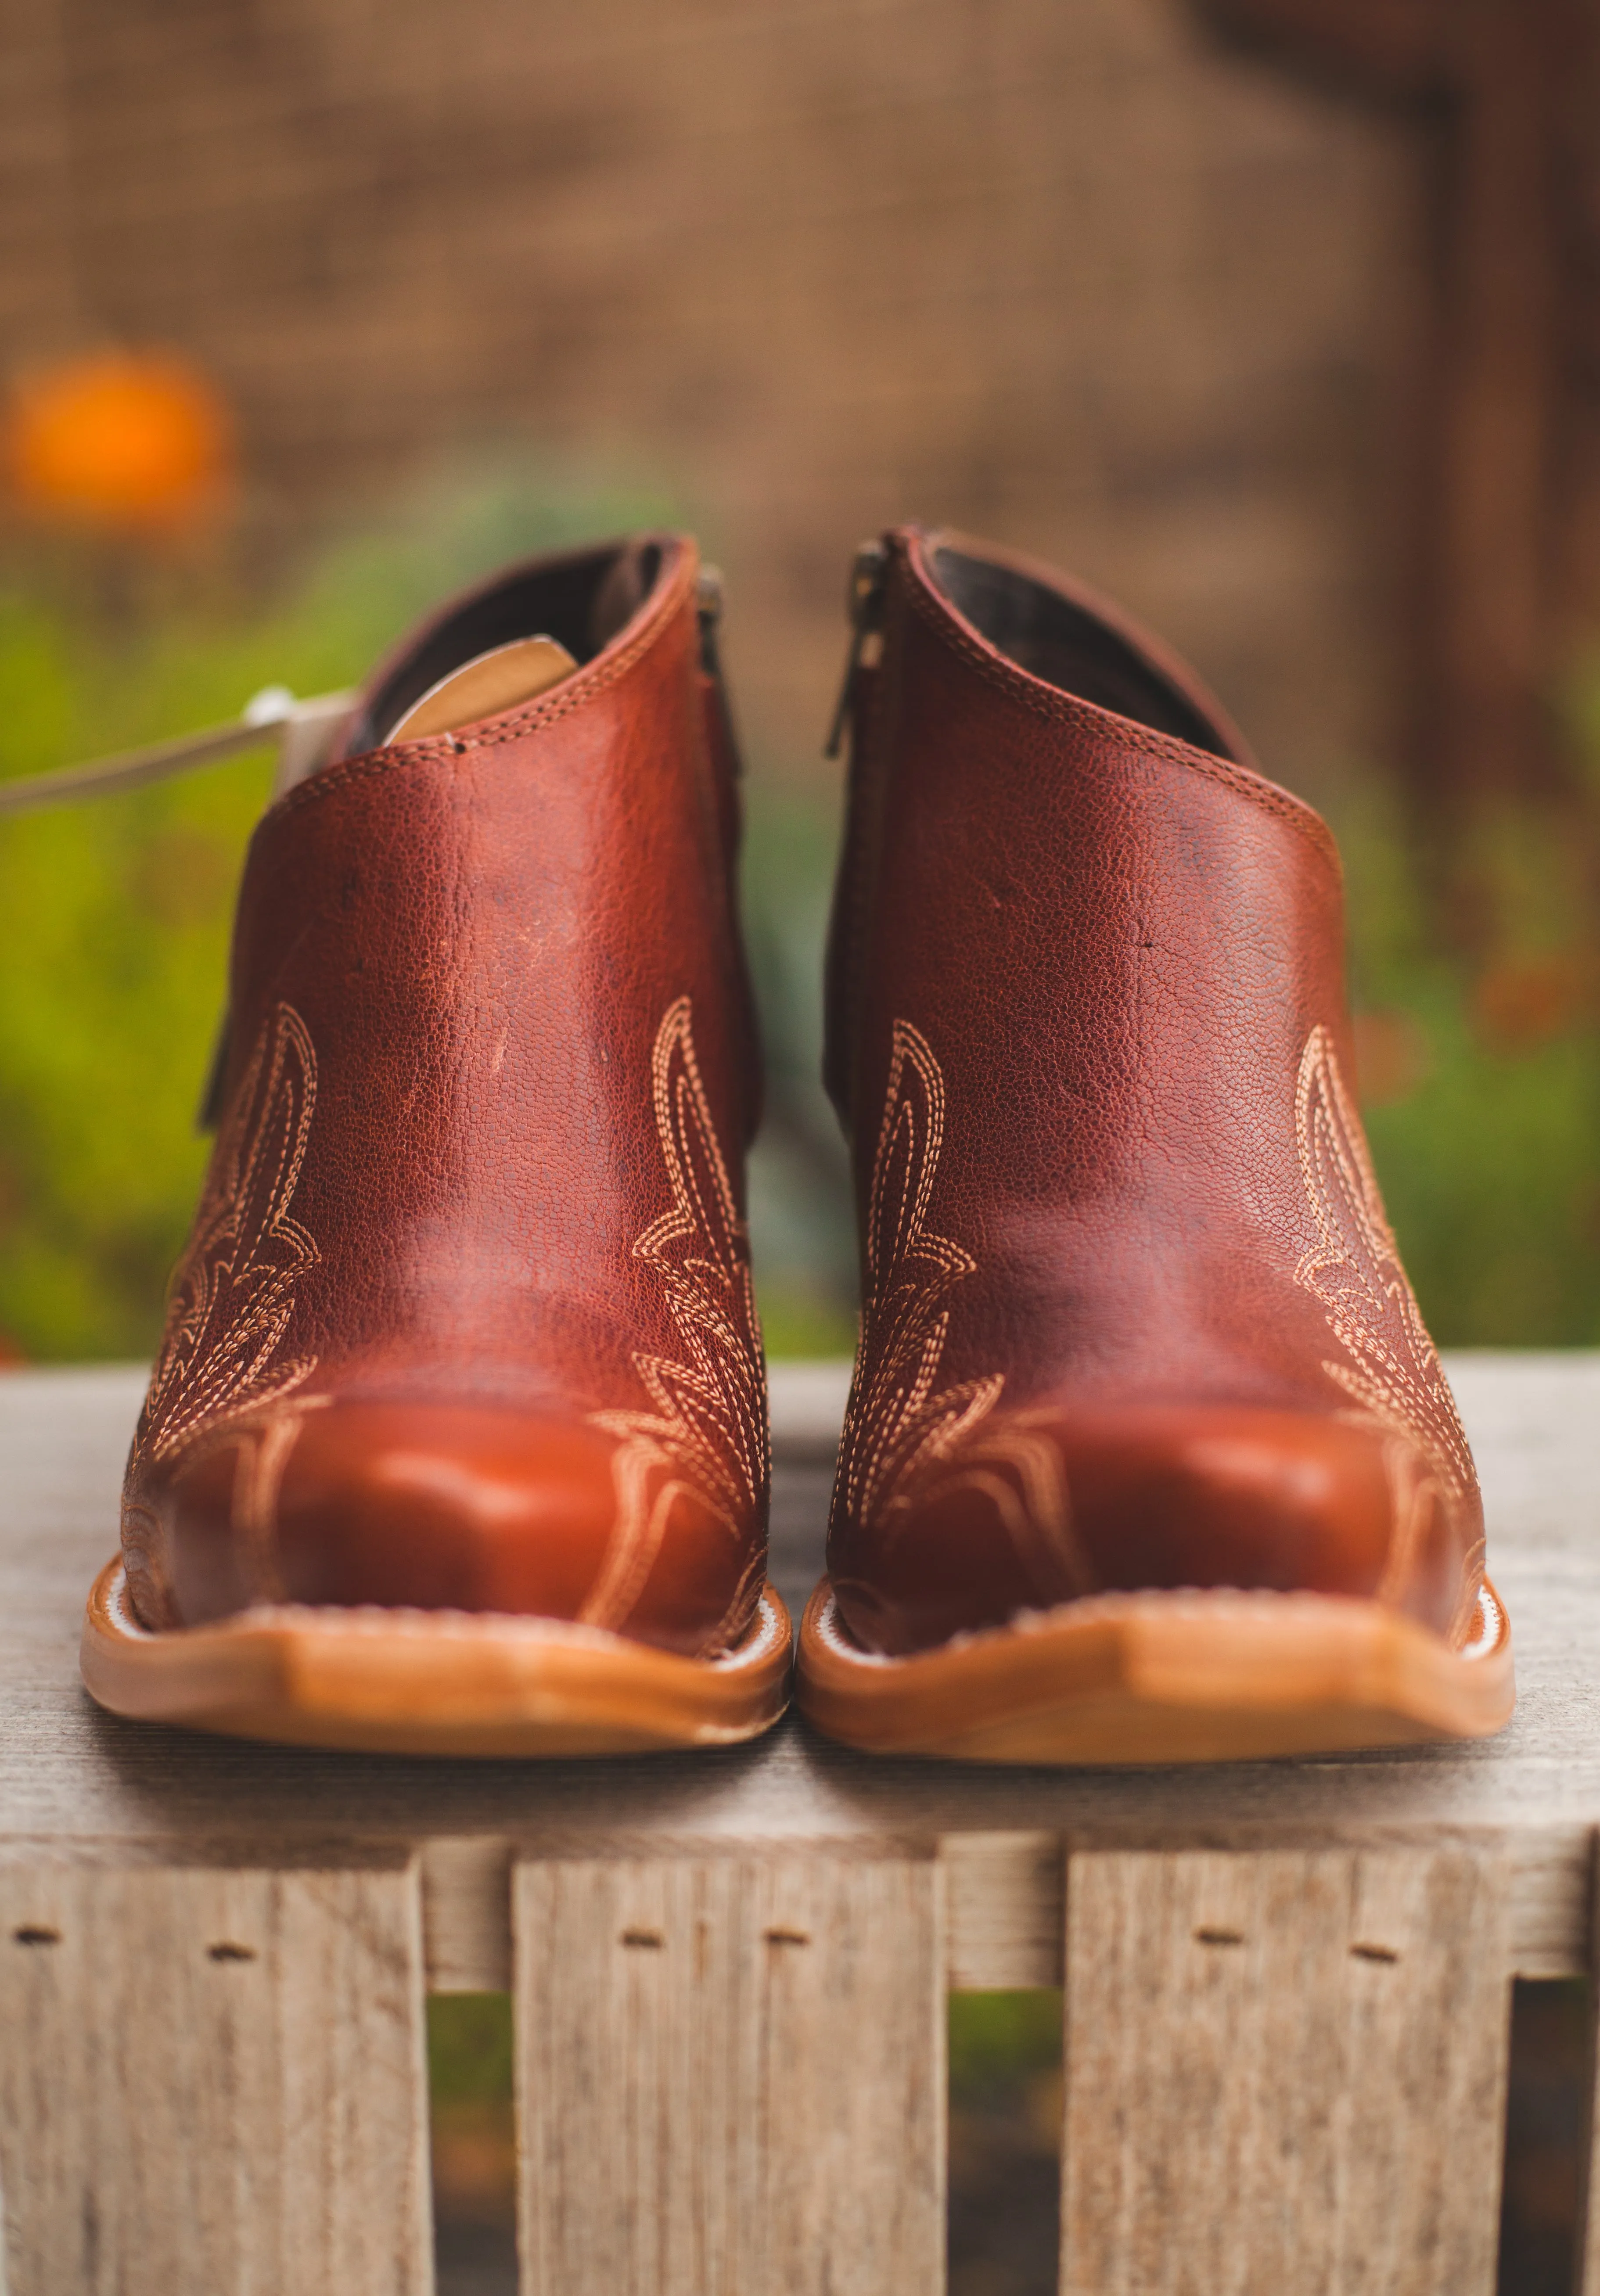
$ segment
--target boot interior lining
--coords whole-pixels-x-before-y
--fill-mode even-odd
[[[595,657],[650,594],[660,576],[664,554],[659,543],[642,540],[544,564],[512,577],[467,601],[426,637],[373,695],[346,744],[346,754],[357,755],[373,745],[382,730],[399,723],[417,700],[460,667],[496,647],[535,636],[548,636],[565,648],[581,667]]]
[[[1026,671],[1068,693],[1215,755],[1229,758],[1231,751],[1206,715],[1129,642],[1085,608],[1013,568],[940,545],[929,554],[934,578],[951,604],[997,650]]]

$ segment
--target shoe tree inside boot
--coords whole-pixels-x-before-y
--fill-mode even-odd
[[[550,636],[542,635],[517,640],[486,651],[444,676],[412,704],[383,738],[385,745],[440,735],[529,701],[573,674],[579,666],[569,651]]]
[[[439,679],[403,713],[382,739],[386,745],[440,735],[529,701],[572,675],[580,665],[571,652],[546,633],[489,648]],[[650,594],[660,551],[647,540],[634,540],[619,549],[593,603],[590,622],[594,651],[602,651],[635,614]]]

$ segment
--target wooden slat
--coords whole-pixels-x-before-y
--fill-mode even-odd
[[[513,1850],[509,1841],[493,1836],[439,1839],[423,1845],[421,1864],[426,1980],[429,1992],[447,1993],[510,1990],[512,1980],[510,1903]]]
[[[10,2296],[420,2296],[432,2288],[418,1889],[408,1864],[334,1873],[192,1870],[17,1862],[0,1866],[0,2177],[6,2197]]]
[[[931,1844],[947,1866],[948,1982],[953,1991],[1057,1986],[1062,1982],[1063,1835],[1050,1831],[933,1833]],[[510,1984],[511,1952],[507,1871],[515,1849],[514,1836],[488,1834],[465,1840],[447,1835],[423,1844],[423,1868],[429,1990],[442,1992],[503,1990]],[[1589,1884],[1587,1834],[1579,1831],[1570,1842],[1531,1827],[1509,1843],[1509,1964],[1517,1977],[1551,1979],[1587,1974]],[[932,1800],[942,1781],[918,1779],[891,1808],[897,1839],[904,1839],[920,1816],[918,1793]],[[602,1846],[607,1831],[602,1800],[583,1827],[570,1829],[574,1849]],[[615,1847],[624,1854],[640,1850],[657,1828],[640,1828],[630,1816],[617,1830]],[[1259,1839],[1261,1829],[1216,1819],[1202,1830],[1207,1838],[1234,1832],[1243,1845]],[[1194,1830],[1159,1822],[1163,1811],[1141,1833],[1186,1836]],[[663,1829],[661,1854],[671,1857],[688,1844]],[[1060,1787],[1046,1776],[1039,1782],[1039,1801],[1053,1806]],[[1196,1797],[1215,1787],[1208,1776],[1196,1778]],[[1344,1829],[1330,1822],[1325,1832],[1338,1844]],[[1259,1775],[1241,1781],[1241,1801]],[[968,1827],[978,1813],[969,1808],[960,1813]],[[1086,1794],[1107,1782],[1084,1780]]]
[[[822,1857],[523,1863],[514,1879],[523,2296],[933,2296],[944,2280],[945,2063],[941,1868],[933,1862]]]
[[[1509,2015],[1504,1866],[1493,1848],[1448,1847],[1301,1853],[1083,1853],[1071,1859],[1068,1886],[1062,2296],[1491,2296],[1495,2277]]]
[[[1578,2296],[1600,2296],[1600,1833],[1594,1837],[1590,1912],[1594,1943],[1589,2003],[1589,2099],[1577,2227],[1577,2266],[1574,2283]]]
[[[951,1991],[1059,1987],[1063,1980],[1063,1846],[1059,1837],[1046,1832],[948,1834],[940,1841],[939,1854],[946,1874],[947,1980]]]

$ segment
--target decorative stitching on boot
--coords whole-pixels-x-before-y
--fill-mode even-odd
[[[907,1021],[894,1023],[886,1098],[874,1158],[866,1242],[866,1283],[856,1370],[844,1425],[833,1501],[834,1515],[866,1528],[907,1510],[911,1483],[930,1463],[948,1456],[960,1438],[991,1411],[1005,1385],[1002,1373],[933,1393],[948,1329],[948,1295],[978,1265],[963,1246],[927,1227],[927,1213],[944,1140],[947,1097],[940,1067],[923,1035]]]
[[[189,1242],[174,1275],[162,1342],[135,1439],[133,1460],[164,1458],[221,1419],[261,1410],[301,1386],[316,1367],[315,1355],[277,1363],[277,1352],[292,1316],[296,1282],[322,1257],[312,1236],[289,1215],[308,1146],[316,1097],[316,1061],[309,1032],[294,1007],[280,1002],[264,1026],[216,1146]]]
[[[1324,1362],[1323,1369],[1354,1401],[1362,1418],[1407,1440],[1428,1460],[1447,1496],[1457,1500],[1477,1489],[1477,1480],[1464,1429],[1435,1348],[1424,1326],[1383,1210],[1359,1117],[1345,1087],[1331,1031],[1321,1024],[1312,1029],[1301,1060],[1296,1093],[1297,1141],[1306,1193],[1320,1241],[1299,1261],[1295,1278],[1323,1303],[1331,1328],[1352,1360]]]
[[[700,1499],[738,1542],[762,1505],[770,1472],[765,1368],[743,1219],[740,1218],[694,1052],[691,998],[675,1001],[662,1019],[652,1049],[652,1081],[655,1121],[673,1201],[636,1241],[632,1252],[661,1281],[673,1320],[687,1344],[687,1363],[636,1353],[633,1361],[655,1410],[605,1410],[591,1414],[592,1423],[624,1439],[612,1466],[618,1501],[617,1521],[601,1574],[578,1613],[585,1623],[615,1628],[628,1615],[648,1578],[675,1502],[687,1493]],[[741,1630],[743,1619],[728,1619],[718,1632]]]

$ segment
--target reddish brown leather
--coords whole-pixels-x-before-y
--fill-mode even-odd
[[[720,698],[700,658],[693,544],[668,537],[652,545],[649,595],[577,676],[529,705],[450,735],[343,757],[272,807],[251,840],[234,931],[226,1114],[127,1476],[123,1539],[134,1604],[148,1627],[198,1623],[266,1601],[445,1606],[581,1619],[676,1651],[708,1655],[739,1637],[763,1580],[767,1472],[765,1386],[743,1226],[743,1159],[759,1112],[753,1030],[731,886],[738,807]],[[351,719],[354,742],[447,652],[520,615],[570,643],[617,553],[521,567],[446,611],[379,672]]]
[[[1481,1505],[1464,1435],[1385,1225],[1352,1101],[1340,865],[1322,820],[1258,773],[1210,697],[1152,641],[1045,569],[907,529],[890,536],[881,661],[857,680],[849,823],[830,947],[828,1079],[852,1143],[863,1240],[864,1329],[832,1517],[828,1563],[845,1623],[867,1648],[898,1654],[1103,1589],[1225,1586],[1376,1596],[1458,1641],[1472,1620],[1482,1563]],[[1034,585],[1131,649],[1131,669],[1084,656],[1084,680],[1197,734],[1207,748],[1081,698],[1003,654],[944,594],[964,558],[967,582]]]

